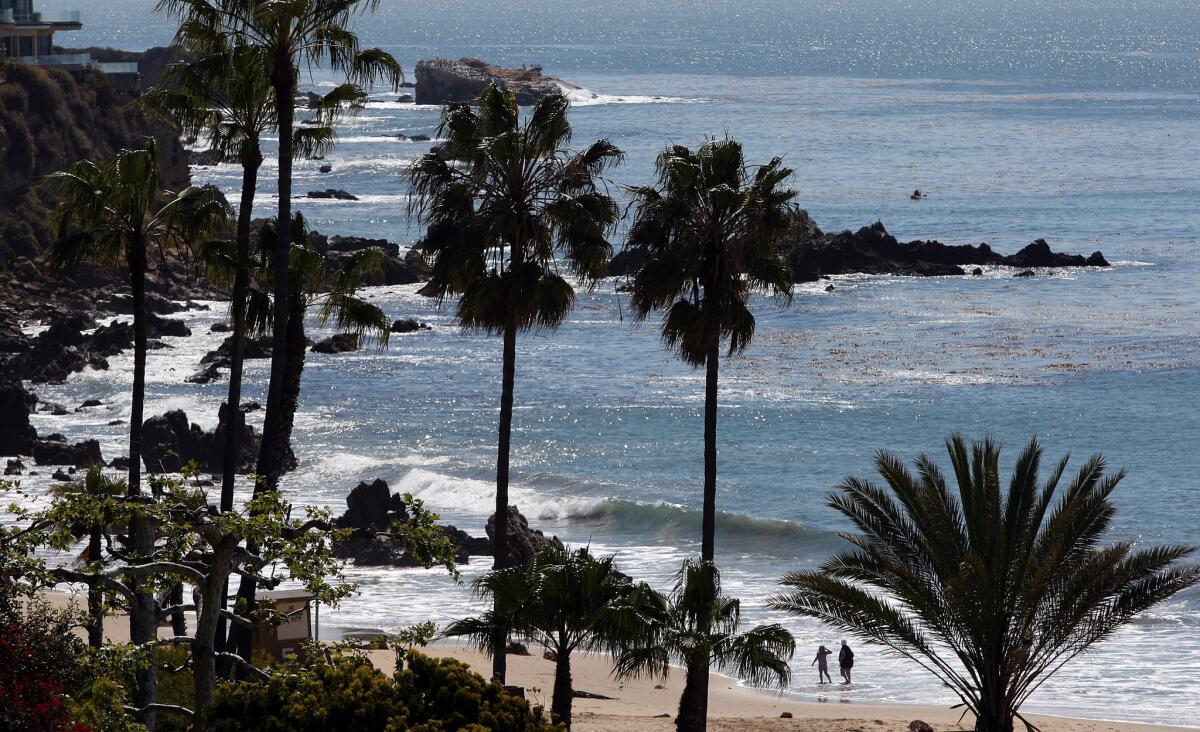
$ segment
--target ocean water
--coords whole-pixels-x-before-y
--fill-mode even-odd
[[[1007,253],[1043,236],[1057,250],[1105,253],[1113,268],[1049,272],[1020,281],[999,267],[978,278],[837,277],[832,284],[799,286],[791,308],[757,300],[758,334],[747,354],[724,364],[721,386],[718,552],[728,591],[742,598],[750,621],[781,620],[794,630],[800,645],[791,695],[861,702],[955,703],[951,694],[923,672],[862,646],[853,688],[817,691],[805,662],[816,645],[839,640],[828,628],[766,612],[763,603],[785,571],[814,566],[838,547],[845,523],[823,504],[826,494],[847,475],[868,476],[875,450],[941,455],[947,434],[994,435],[1007,447],[1006,466],[1035,434],[1052,460],[1069,451],[1076,466],[1096,451],[1129,473],[1118,492],[1114,536],[1147,543],[1200,542],[1200,270],[1197,162],[1200,133],[1200,8],[1180,2],[1024,2],[790,3],[777,1],[634,4],[603,0],[583,8],[548,1],[410,4],[384,1],[380,13],[361,28],[365,42],[389,48],[409,70],[419,57],[475,55],[506,64],[535,63],[585,89],[572,113],[577,144],[608,136],[629,155],[613,186],[648,181],[655,155],[667,141],[688,144],[725,132],[744,142],[752,161],[782,155],[794,169],[799,199],[826,231],[883,221],[898,237],[989,244]],[[514,500],[537,527],[618,557],[622,569],[665,588],[682,558],[698,550],[703,378],[662,349],[653,323],[633,325],[625,298],[608,282],[578,298],[574,314],[558,332],[519,339],[513,453]],[[340,506],[357,481],[379,477],[423,499],[460,528],[480,533],[491,503],[500,342],[454,328],[449,312],[400,285],[368,292],[393,317],[413,316],[434,324],[431,332],[394,336],[388,350],[308,358],[295,438],[300,467],[284,484],[295,503]],[[1200,704],[1200,593],[1192,592],[1147,615],[1041,687],[1030,709],[1089,717],[1194,724]],[[377,89],[365,112],[341,125],[329,175],[315,161],[296,164],[296,191],[344,187],[361,201],[295,201],[321,232],[413,241],[421,229],[406,217],[407,189],[399,175],[428,145],[395,137],[435,131],[438,109],[395,103],[395,93]],[[396,628],[431,618],[440,622],[475,611],[469,592],[435,571],[349,569],[362,594],[322,616],[323,628]],[[195,386],[181,381],[223,336],[206,332],[225,312],[214,308],[182,314],[197,334],[150,355],[148,410],[186,409],[193,421],[212,427],[225,385]],[[101,437],[107,457],[121,452],[122,428],[105,424],[128,414],[129,357],[117,357],[108,372],[86,372],[38,394],[70,406],[96,396],[110,406],[88,413],[35,418],[39,431]],[[143,48],[169,39],[171,23],[149,14],[150,0],[114,0],[85,7],[84,29],[59,43]],[[193,171],[235,196],[239,171],[223,166]],[[264,400],[266,362],[248,363],[248,398]],[[273,181],[263,179],[256,206],[266,216],[275,202]],[[319,68],[305,78],[318,91],[334,80]],[[491,563],[479,557],[464,572],[469,580]],[[69,9],[67,0],[41,0],[44,10]],[[925,201],[908,200],[913,187],[930,193]]]

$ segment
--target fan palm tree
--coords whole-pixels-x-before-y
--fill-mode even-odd
[[[757,169],[747,166],[740,143],[727,138],[710,140],[694,151],[679,145],[669,147],[656,159],[657,185],[632,188],[636,213],[628,234],[627,249],[641,262],[630,282],[631,302],[636,317],[643,321],[652,311],[665,310],[660,335],[689,365],[706,367],[702,560],[714,562],[716,497],[716,439],[719,360],[722,341],[728,339],[728,355],[739,353],[751,343],[756,321],[748,306],[749,295],[756,291],[791,298],[793,274],[782,249],[795,212],[792,201],[797,192],[781,186],[792,173],[778,157]]]
[[[790,662],[796,644],[790,632],[778,624],[759,625],[743,633],[739,632],[740,623],[740,600],[721,596],[720,574],[715,564],[704,560],[688,559],[677,574],[675,587],[669,598],[659,597],[659,608],[644,632],[633,634],[617,658],[616,673],[618,679],[635,678],[644,675],[665,678],[673,661],[686,666],[687,677],[680,701],[676,727],[679,732],[701,732],[706,729],[708,676],[710,665],[760,686],[773,683],[785,689],[790,680]]]
[[[155,9],[180,15],[181,23],[175,42],[185,50],[204,56],[225,48],[230,40],[260,50],[274,98],[274,108],[279,136],[278,163],[278,245],[273,257],[273,350],[262,446],[256,472],[262,482],[256,489],[275,490],[289,448],[283,436],[283,393],[286,374],[290,259],[292,236],[292,163],[294,155],[295,99],[302,67],[326,66],[346,76],[346,82],[336,87],[315,105],[319,120],[328,124],[342,109],[359,105],[366,98],[362,86],[383,82],[395,90],[404,76],[393,56],[379,49],[361,49],[357,35],[347,28],[355,14],[376,10],[380,0],[158,0]]]
[[[778,157],[755,169],[746,164],[740,144],[729,138],[709,140],[694,151],[679,145],[670,146],[656,159],[657,185],[632,188],[636,216],[630,227],[626,248],[640,264],[630,281],[631,305],[639,322],[658,310],[665,311],[660,331],[664,341],[690,365],[706,367],[704,426],[704,470],[701,557],[705,562],[715,562],[718,385],[721,344],[727,338],[729,355],[740,353],[751,343],[756,323],[747,303],[753,291],[791,298],[793,273],[782,249],[793,220],[795,191],[783,186],[792,173]],[[689,669],[689,683],[704,686],[701,695],[707,698],[707,670]]]
[[[829,505],[847,517],[860,533],[842,535],[854,548],[831,557],[818,571],[792,572],[780,581],[789,591],[770,600],[774,608],[822,620],[912,661],[939,677],[975,715],[979,732],[1011,732],[1022,704],[1053,674],[1137,615],[1200,581],[1200,567],[1176,564],[1194,550],[1190,547],[1173,546],[1136,550],[1130,542],[1100,544],[1116,512],[1110,498],[1125,472],[1106,475],[1106,461],[1098,454],[1087,461],[1055,502],[1068,459],[1060,460],[1043,483],[1038,478],[1043,449],[1033,439],[1017,459],[1006,491],[1001,486],[998,446],[990,438],[967,445],[957,434],[946,442],[957,487],[952,489],[935,460],[923,454],[914,461],[915,475],[894,455],[881,451],[874,462],[888,489],[850,477],[829,500]]]
[[[647,586],[635,587],[629,578],[616,570],[613,556],[594,557],[587,548],[572,550],[548,547],[538,553],[525,565],[497,570],[482,576],[473,583],[476,595],[494,600],[494,608],[477,618],[469,618],[453,622],[442,634],[449,637],[467,636],[484,652],[492,653],[492,641],[498,628],[503,632],[511,631],[551,652],[556,663],[551,710],[558,722],[571,727],[573,692],[571,669],[572,651],[613,651],[639,616],[637,606],[630,600],[636,595],[644,597],[652,592]]]
[[[611,249],[606,237],[620,218],[618,205],[602,186],[602,173],[622,160],[622,152],[607,140],[596,141],[578,153],[565,149],[571,138],[567,98],[559,93],[542,97],[523,121],[514,95],[489,84],[473,104],[449,104],[443,112],[438,134],[447,140],[413,163],[410,212],[429,227],[419,246],[431,259],[431,279],[421,291],[440,300],[457,297],[457,318],[462,327],[503,336],[502,381],[497,460],[496,525],[503,528],[508,509],[509,463],[517,334],[534,328],[553,329],[562,323],[573,305],[574,288],[559,272],[556,257],[562,257],[569,271],[589,287],[606,275]],[[498,633],[493,643],[493,677],[503,682],[505,673],[504,636]],[[494,569],[504,569],[507,561],[507,531],[499,527],[494,536]]]
[[[230,212],[216,189],[190,187],[177,193],[163,189],[160,184],[156,143],[151,138],[144,149],[122,149],[113,159],[99,164],[81,160],[66,171],[50,175],[47,182],[61,198],[54,214],[59,228],[59,238],[53,243],[49,257],[57,269],[72,269],[85,259],[112,266],[123,260],[129,274],[133,305],[134,365],[129,440],[127,491],[130,497],[141,495],[141,442],[144,407],[147,340],[145,287],[148,263],[147,252],[149,248],[187,247],[223,228]],[[154,594],[140,587],[130,612],[131,640],[136,644],[145,644],[156,637],[157,617]],[[147,521],[138,520],[130,528],[135,552],[145,557],[154,550],[154,529]],[[141,669],[136,697],[137,706],[153,703],[156,693],[153,669]]]

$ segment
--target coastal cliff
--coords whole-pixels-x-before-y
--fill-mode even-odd
[[[473,101],[485,86],[492,83],[515,94],[518,104],[523,106],[532,105],[544,95],[577,88],[557,78],[543,75],[541,66],[528,66],[517,68],[505,68],[491,65],[479,59],[465,58],[455,61],[442,59],[422,60],[417,63],[415,71],[416,84],[415,97],[416,104],[441,104]]]
[[[128,99],[117,93],[104,75],[93,71],[76,77],[62,70],[22,64],[0,65],[0,269],[10,269],[19,258],[35,259],[53,238],[48,221],[54,202],[51,194],[35,185],[45,176],[83,159],[99,160],[150,135],[158,139],[164,185],[172,189],[188,185],[189,177],[186,155],[178,139],[178,131],[164,121],[150,118],[139,110],[127,106]]]

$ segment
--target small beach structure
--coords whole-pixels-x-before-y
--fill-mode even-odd
[[[314,595],[304,590],[280,590],[257,593],[257,602],[273,602],[276,610],[284,616],[284,621],[275,627],[265,623],[256,623],[252,637],[252,648],[253,652],[264,651],[269,653],[278,660],[283,660],[288,656],[298,653],[302,644],[316,637],[315,627],[319,627],[319,606]]]

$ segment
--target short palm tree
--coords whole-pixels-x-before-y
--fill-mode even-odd
[[[47,182],[61,198],[55,213],[61,236],[53,243],[50,256],[56,268],[72,269],[85,259],[113,266],[123,261],[128,271],[133,303],[134,367],[130,418],[127,495],[141,496],[141,442],[144,407],[147,342],[147,318],[145,292],[149,248],[189,247],[222,229],[231,213],[216,189],[191,187],[178,192],[164,190],[160,184],[156,142],[148,140],[145,148],[120,150],[114,158],[99,164],[82,160],[65,171],[51,175]],[[130,613],[132,643],[142,644],[155,639],[158,620],[153,593],[140,590]],[[148,557],[154,550],[154,531],[147,521],[135,521],[131,531],[135,552]],[[140,671],[136,699],[139,707],[153,702],[156,692],[153,670]]]
[[[953,489],[934,460],[924,454],[915,460],[915,475],[894,455],[881,451],[874,462],[888,489],[850,477],[829,500],[830,505],[849,519],[860,533],[842,535],[854,547],[831,558],[817,571],[793,572],[780,581],[789,591],[770,600],[774,608],[822,620],[912,661],[939,677],[975,715],[979,732],[1011,732],[1021,706],[1039,686],[1066,664],[1145,610],[1200,581],[1200,567],[1176,564],[1194,550],[1180,545],[1138,550],[1129,542],[1100,545],[1116,511],[1110,497],[1125,473],[1105,475],[1106,461],[1098,454],[1087,461],[1055,502],[1068,459],[1060,460],[1043,483],[1038,476],[1043,451],[1034,439],[1018,457],[1006,491],[1001,486],[998,446],[988,438],[968,445],[956,434],[946,442],[957,487]]]
[[[179,15],[182,21],[175,42],[185,50],[204,56],[219,52],[233,42],[258,49],[266,66],[266,75],[274,95],[274,110],[279,134],[277,238],[279,245],[273,257],[274,312],[273,317],[273,352],[261,454],[256,472],[262,478],[261,489],[275,490],[288,448],[282,440],[283,398],[287,349],[290,245],[292,241],[292,164],[295,153],[295,100],[302,67],[325,66],[345,75],[347,81],[332,90],[316,105],[320,121],[328,124],[341,109],[360,105],[366,96],[362,86],[382,82],[396,89],[404,77],[394,57],[379,49],[361,49],[357,35],[348,28],[355,14],[374,11],[380,0],[158,0],[155,9]]]
[[[796,644],[790,632],[778,624],[760,625],[741,633],[740,600],[721,596],[720,572],[712,562],[688,558],[677,575],[675,587],[669,598],[659,597],[659,608],[643,631],[629,635],[616,661],[616,677],[623,679],[648,675],[664,679],[672,662],[684,664],[687,675],[675,725],[679,732],[701,732],[706,729],[709,665],[757,685],[775,684],[785,689],[790,681],[790,662]]]
[[[497,630],[512,632],[549,650],[554,656],[556,667],[551,710],[557,721],[571,727],[573,692],[571,669],[572,651],[610,651],[616,649],[624,637],[622,630],[635,624],[636,607],[628,602],[637,589],[628,577],[615,570],[613,556],[594,557],[587,548],[573,550],[550,547],[541,551],[524,565],[497,570],[480,577],[474,584],[476,594],[494,600],[494,609],[478,617],[456,621],[445,629],[443,636],[467,636],[486,652],[492,652],[491,644]],[[641,588],[642,594],[649,594],[649,588]]]
[[[446,141],[414,162],[410,175],[413,192],[409,211],[428,227],[419,247],[431,258],[431,279],[421,291],[440,300],[457,297],[457,318],[463,328],[503,335],[502,382],[497,461],[496,523],[501,528],[508,509],[509,463],[517,334],[534,328],[554,329],[564,321],[575,300],[573,287],[559,272],[559,257],[569,271],[589,287],[606,275],[611,249],[606,237],[619,220],[619,207],[603,187],[602,172],[620,162],[623,153],[607,140],[598,140],[577,153],[567,149],[572,130],[567,118],[568,100],[560,93],[542,97],[523,121],[513,93],[489,85],[473,104],[451,104],[444,109],[438,135]],[[493,647],[493,676],[502,682],[505,674],[504,637],[498,633]],[[494,568],[504,569],[507,559],[507,531],[500,529],[494,535]]]

